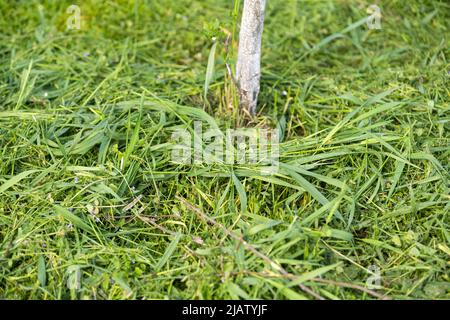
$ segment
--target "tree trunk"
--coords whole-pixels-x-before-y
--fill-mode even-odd
[[[252,114],[256,114],[257,101],[260,88],[260,76],[261,44],[264,21],[265,4],[266,0],[244,0],[244,6],[240,32],[239,39],[238,59],[236,69],[237,79],[240,91],[240,104],[242,108],[246,108]]]

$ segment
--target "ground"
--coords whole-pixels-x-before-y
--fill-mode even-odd
[[[382,10],[381,29],[369,29],[366,23],[370,1],[269,1],[263,40],[262,79],[258,116],[251,118],[238,110],[236,90],[225,65],[235,66],[240,0],[190,0],[80,1],[81,29],[67,29],[69,1],[0,1],[0,297],[8,299],[304,299],[450,299],[449,164],[449,38],[450,4],[446,1],[376,1]],[[248,165],[207,164],[183,165],[171,160],[171,136],[175,129],[192,128],[195,120],[224,129],[242,127],[277,128],[281,138],[279,171],[267,176]],[[210,55],[214,42],[216,51]]]

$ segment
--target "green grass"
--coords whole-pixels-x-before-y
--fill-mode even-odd
[[[370,1],[269,1],[264,36],[260,114],[252,120],[236,111],[236,91],[226,69],[226,62],[234,66],[237,43],[238,8],[233,0],[189,0],[81,1],[82,30],[65,30],[69,1],[0,1],[0,298],[13,299],[260,299],[378,299],[449,299],[450,293],[449,101],[449,34],[450,6],[446,1],[382,1],[382,30],[369,30],[363,22]],[[248,166],[210,165],[184,166],[171,163],[171,133],[178,128],[192,128],[195,120],[221,127],[275,127],[281,118],[283,139],[280,150],[280,171],[268,177]],[[365,284],[374,265],[380,269],[381,288],[368,290]],[[218,38],[214,61],[210,56],[213,35]],[[227,31],[233,36],[228,49],[224,44]]]

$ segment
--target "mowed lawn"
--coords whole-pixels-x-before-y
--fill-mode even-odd
[[[369,29],[366,23],[370,1],[342,0],[268,0],[263,43],[262,80],[258,114],[254,119],[238,111],[236,89],[225,65],[235,66],[241,6],[241,0],[191,0],[79,1],[82,29],[67,29],[69,1],[0,1],[0,299],[450,299],[449,93],[450,72],[449,57],[450,4],[445,0],[377,1],[382,13],[381,29]],[[248,164],[178,164],[172,161],[172,132],[180,129],[193,130],[195,121],[218,128],[274,128],[281,138],[279,170],[268,176]]]

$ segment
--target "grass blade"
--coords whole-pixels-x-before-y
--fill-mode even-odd
[[[218,42],[215,42],[212,46],[209,55],[207,68],[205,80],[204,89],[204,96],[205,100],[207,100],[207,96],[209,89],[209,87],[213,79],[214,75],[215,55]]]
[[[29,170],[24,172],[23,172],[13,177],[9,180],[4,183],[4,184],[0,186],[0,194],[4,192],[8,189],[20,182],[23,179],[30,175],[39,171],[40,170]]]
[[[176,247],[182,236],[182,234],[178,233],[177,234],[169,245],[166,249],[165,253],[163,255],[156,265],[155,268],[156,271],[159,271],[168,261],[172,255],[176,248]]]

